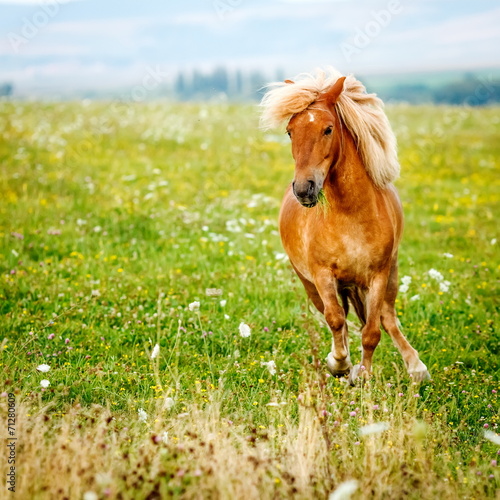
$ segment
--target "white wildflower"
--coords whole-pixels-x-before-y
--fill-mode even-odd
[[[227,302],[227,300],[221,300],[220,302],[220,306],[223,307],[225,307]]]
[[[100,226],[95,226],[93,229],[94,232],[98,233],[102,231],[102,227]]]
[[[239,326],[239,332],[241,336],[241,337],[246,338],[250,336],[251,335],[251,331],[250,327],[246,324],[242,322],[241,322]]]
[[[412,280],[411,276],[403,276],[401,279],[402,284],[401,284],[399,288],[399,292],[404,293],[406,293],[408,290]]]
[[[87,224],[87,221],[82,219],[78,218],[76,222],[77,225],[80,226]]]
[[[230,318],[230,316],[226,314],[224,314],[224,318],[227,320],[231,319]]]
[[[95,492],[91,491],[88,491],[83,494],[83,500],[98,500],[99,497],[98,496]]]
[[[160,348],[159,344],[155,344],[155,345],[151,354],[151,359],[155,359],[159,354],[160,350]]]
[[[168,410],[172,409],[174,407],[175,403],[174,399],[170,397],[166,397],[164,401],[164,408]]]
[[[495,245],[497,243],[497,239],[495,238],[493,238],[490,242],[491,245]]]
[[[97,289],[91,291],[91,296],[95,297],[99,297],[101,294],[99,290]]]
[[[216,233],[210,232],[208,235],[211,241],[215,242],[219,242],[224,241],[224,242],[229,241],[229,239],[223,235],[218,234]]]
[[[275,375],[276,373],[276,365],[274,360],[270,360],[272,361],[265,362],[261,362],[261,366],[265,366],[268,370],[271,375]]]
[[[50,366],[46,364],[42,364],[36,367],[38,371],[46,373],[47,372],[50,370]]]
[[[142,422],[146,422],[148,417],[147,413],[141,408],[138,409],[138,413],[139,421]]]
[[[206,295],[209,296],[218,296],[222,295],[222,291],[221,289],[213,288],[207,288],[205,291]]]
[[[500,435],[497,434],[489,430],[485,430],[484,433],[484,437],[488,440],[495,444],[500,446]]]
[[[412,277],[410,276],[403,276],[401,279],[402,284],[409,285],[412,281]]]
[[[198,301],[194,301],[188,305],[188,309],[191,311],[199,311],[200,306],[200,302]]]
[[[50,382],[47,380],[45,379],[40,382],[41,387],[46,388],[50,385]]]
[[[359,428],[359,435],[362,436],[366,436],[374,434],[377,434],[386,430],[390,427],[388,422],[379,422],[377,423],[368,424]]]
[[[440,291],[445,293],[449,291],[449,288],[451,284],[449,281],[446,280],[439,283],[439,285]]]
[[[241,232],[242,230],[240,226],[239,225],[237,220],[229,220],[227,221],[226,222],[226,230],[230,232]]]
[[[284,261],[288,260],[288,257],[286,253],[275,252],[275,259],[279,261]]]
[[[442,274],[438,271],[434,269],[430,269],[428,272],[428,275],[435,280],[439,282],[443,281],[444,278]]]
[[[341,483],[336,489],[336,490],[329,495],[328,500],[349,500],[351,497],[357,490],[359,486],[359,482],[356,480],[348,480]]]
[[[410,301],[416,301],[420,299],[420,295],[418,294],[415,295],[410,298]]]
[[[161,439],[164,444],[166,444],[168,443],[169,437],[168,431],[164,431],[162,434]]]
[[[453,258],[453,254],[449,253],[443,253],[443,256],[447,258]]]

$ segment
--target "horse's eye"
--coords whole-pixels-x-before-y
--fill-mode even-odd
[[[325,128],[324,135],[328,136],[329,134],[330,136],[333,130],[333,127],[331,126],[329,126],[326,130]]]
[[[289,137],[291,138],[291,133],[288,129],[286,132]]]

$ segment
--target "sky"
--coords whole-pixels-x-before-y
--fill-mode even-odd
[[[219,65],[245,70],[258,69],[271,74],[279,67],[287,77],[322,66],[331,65],[346,73],[379,74],[428,71],[481,69],[500,66],[500,3],[496,0],[188,0],[181,1],[166,0],[0,0],[0,82],[12,82],[19,92],[85,89],[107,89],[139,83],[149,74],[157,81],[170,81],[178,71],[196,68],[208,70]]]

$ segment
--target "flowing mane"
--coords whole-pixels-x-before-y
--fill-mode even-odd
[[[364,85],[350,74],[345,81],[343,90],[334,106],[341,121],[351,133],[355,139],[360,156],[369,175],[376,186],[383,187],[396,179],[399,175],[396,139],[383,109],[383,102],[374,94],[367,94]],[[318,69],[315,75],[301,73],[294,82],[275,82],[268,85],[268,89],[261,102],[262,111],[260,123],[263,129],[277,128],[281,123],[289,120],[292,116],[303,111],[320,98],[322,94],[329,90],[342,75],[332,67],[326,71]]]

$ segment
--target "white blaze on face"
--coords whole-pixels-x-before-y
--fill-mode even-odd
[[[309,111],[308,115],[309,117],[309,122],[314,122],[315,119],[313,113]]]

